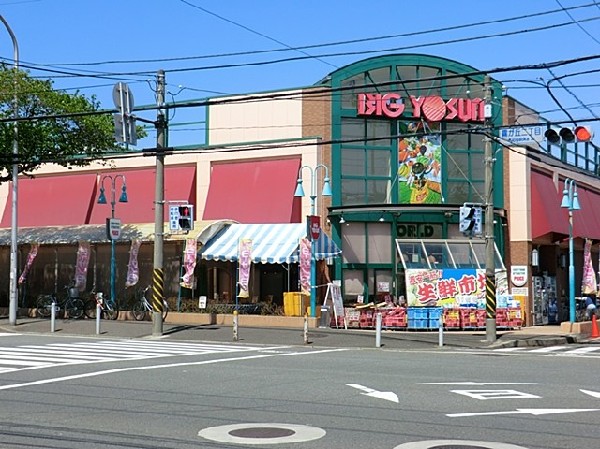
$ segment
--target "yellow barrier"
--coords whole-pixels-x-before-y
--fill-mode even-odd
[[[299,292],[284,292],[284,316],[303,316],[306,310],[309,303],[309,299],[308,295],[304,295]]]

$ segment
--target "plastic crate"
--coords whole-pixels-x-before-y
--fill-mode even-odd
[[[446,328],[460,328],[460,315],[458,309],[443,309],[443,323]]]
[[[429,320],[426,318],[414,318],[412,319],[408,318],[408,328],[411,329],[428,329],[429,327]]]
[[[427,319],[428,317],[428,308],[424,307],[409,307],[408,310],[408,318],[409,320],[414,319]]]

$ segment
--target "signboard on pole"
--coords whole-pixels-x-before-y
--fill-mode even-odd
[[[107,238],[110,240],[116,240],[120,239],[121,235],[121,220],[116,218],[107,218],[106,222]]]
[[[310,215],[307,220],[309,229],[308,230],[308,234],[313,241],[318,239],[321,233],[320,216],[314,215]]]

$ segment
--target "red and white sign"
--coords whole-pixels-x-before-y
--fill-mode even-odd
[[[522,287],[526,285],[528,281],[528,266],[520,266],[514,265],[516,266],[511,266],[511,281],[513,285],[518,287]]]
[[[321,232],[320,217],[321,216],[312,215],[308,216],[309,232],[310,235],[312,240],[317,240],[319,237]]]
[[[423,118],[431,122],[437,122],[445,120],[458,120],[462,122],[485,122],[485,99],[477,98],[472,99],[466,98],[450,98],[446,100],[439,96],[409,96],[413,111],[412,118]],[[400,95],[395,93],[380,94],[376,93],[359,93],[357,100],[357,114],[365,116],[383,116],[391,118],[397,118],[405,111],[404,101]]]

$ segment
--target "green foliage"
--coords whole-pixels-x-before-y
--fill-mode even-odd
[[[18,122],[18,157],[19,173],[30,173],[43,163],[54,163],[65,167],[86,165],[93,159],[97,159],[103,155],[124,150],[114,140],[113,118],[111,114],[92,114],[101,107],[95,97],[88,98],[78,92],[71,94],[53,89],[53,81],[34,79],[23,71],[17,71],[16,88],[19,118],[31,118],[31,120],[22,120]],[[14,117],[15,69],[0,65],[0,118],[5,120]],[[12,122],[0,122],[0,182],[10,179],[12,175],[14,127]],[[88,115],[70,115],[82,113],[93,113]],[[55,118],[43,118],[50,116]]]

